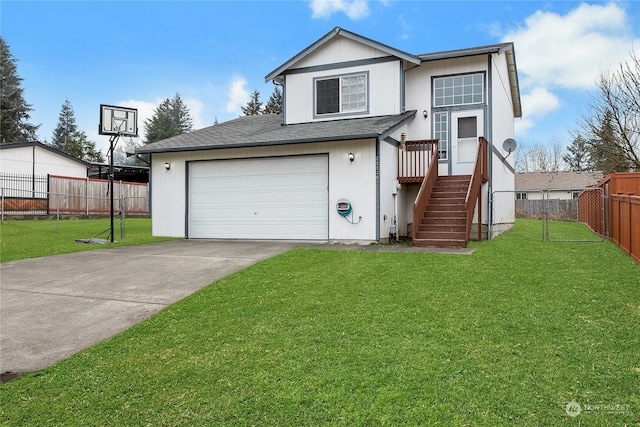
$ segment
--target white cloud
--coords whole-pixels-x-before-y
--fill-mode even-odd
[[[203,114],[203,102],[196,98],[191,98],[189,99],[183,99],[184,102],[188,108],[191,116],[193,120],[193,129],[197,130],[202,128],[208,126],[208,125],[202,114]]]
[[[526,113],[527,117],[534,117],[539,118],[559,108],[560,106],[560,102],[557,96],[552,93],[545,87],[535,87],[527,93],[521,96],[522,105],[526,105]]]
[[[610,69],[626,59],[634,44],[638,44],[640,40],[634,40],[626,11],[616,3],[603,4],[590,4],[582,3],[564,15],[546,11],[538,11],[526,18],[523,24],[514,29],[505,32],[499,24],[486,28],[492,34],[502,31],[502,41],[512,41],[515,45],[523,109],[523,118],[515,123],[517,135],[523,136],[546,115],[560,108],[562,101],[553,91],[559,89],[579,91],[593,89],[600,73]]]
[[[366,0],[311,0],[310,5],[312,12],[312,18],[316,19],[323,18],[328,18],[336,13],[341,12],[345,13],[351,20],[357,20],[365,17],[369,15],[370,11]]]
[[[520,136],[525,135],[528,130],[534,127],[535,121],[556,110],[561,106],[560,101],[557,96],[552,93],[545,87],[538,86],[533,88],[526,93],[521,95],[521,100],[524,107],[523,119],[515,122],[515,130],[516,136]]]
[[[526,19],[523,26],[508,32],[501,39],[515,42],[519,72],[524,76],[521,83],[525,86],[552,86],[568,88],[588,89],[593,87],[599,73],[624,60],[631,50],[633,41],[625,10],[613,2],[606,5],[598,5],[582,4],[565,15],[542,11],[537,11]]]
[[[247,83],[246,79],[240,76],[234,76],[227,89],[228,97],[226,107],[226,111],[232,113],[241,114],[242,112],[241,107],[245,105],[250,99],[250,94],[246,87]]]
[[[155,108],[162,102],[162,99],[158,99],[154,102],[143,101],[137,100],[130,100],[120,101],[117,105],[130,108],[134,108],[138,110],[138,133],[141,139],[144,134],[144,125],[145,121],[153,116]]]

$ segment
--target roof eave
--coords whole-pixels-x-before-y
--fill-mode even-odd
[[[418,57],[391,47],[368,38],[359,35],[343,29],[339,27],[335,28],[315,42],[274,70],[265,76],[265,83],[278,78],[286,70],[315,51],[317,49],[335,37],[339,35],[352,40],[382,51],[403,60],[418,65],[422,62]]]
[[[153,154],[171,152],[200,151],[207,150],[227,149],[232,148],[247,148],[268,146],[287,145],[334,141],[378,138],[380,134],[373,132],[374,133],[331,136],[289,140],[259,141],[240,143],[225,143],[217,145],[175,147],[169,148],[144,149],[144,147],[135,151],[136,153],[143,154]]]

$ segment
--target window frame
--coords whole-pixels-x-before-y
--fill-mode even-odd
[[[345,116],[369,114],[370,108],[370,84],[369,71],[360,71],[358,72],[348,73],[317,77],[313,77],[313,118],[338,117]],[[364,76],[365,80],[364,97],[365,95],[365,107],[363,110],[349,111],[345,112],[343,108],[344,103],[343,92],[343,78],[357,77],[358,76]],[[331,80],[334,79],[338,79],[339,100],[338,105],[339,112],[322,113],[318,113],[318,87],[317,82],[322,81]]]
[[[462,74],[435,76],[432,79],[432,102],[434,108],[461,107],[473,105],[481,105],[485,103],[486,97],[486,82],[485,71],[477,72]],[[481,91],[480,94],[481,98],[479,101],[474,100],[477,93],[473,91],[475,87],[480,87]],[[472,80],[470,86],[464,82],[468,77]],[[452,80],[451,87],[445,84],[446,80]],[[475,77],[479,77],[480,81],[479,86],[474,80]],[[438,81],[443,81],[443,87],[437,87]],[[461,102],[455,102],[456,97],[462,97]],[[468,102],[464,100],[467,95],[472,99]],[[470,87],[470,93],[465,93],[466,87]],[[453,98],[450,103],[444,102],[448,98]],[[451,89],[451,95],[445,92],[446,89]],[[439,89],[443,91],[441,96],[438,93]],[[442,99],[442,103],[438,104],[439,99]],[[462,85],[456,85],[456,82],[460,82]],[[456,93],[458,88],[460,93]]]
[[[450,131],[449,126],[450,116],[448,111],[437,111],[433,113],[433,131],[434,139],[438,139],[438,161],[449,161],[449,145]],[[446,137],[445,139],[439,137],[444,134]],[[438,128],[438,123],[441,126]],[[441,120],[442,117],[445,120]]]

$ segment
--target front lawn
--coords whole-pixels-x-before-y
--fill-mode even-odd
[[[123,333],[42,371],[25,375],[0,387],[0,421],[14,425],[201,425],[230,426],[404,425],[481,426],[518,425],[544,426],[638,425],[640,414],[640,267],[611,243],[561,243],[541,241],[539,221],[519,221],[515,229],[492,241],[476,244],[475,254],[465,256],[440,254],[309,249],[295,249],[219,280]],[[565,408],[570,401],[580,405],[581,413],[571,418]]]
[[[75,243],[75,239],[88,239],[110,228],[110,218],[55,221],[57,220],[11,220],[0,223],[0,262],[4,262],[22,259],[88,250],[101,249],[118,246],[133,245],[168,240],[169,238],[151,237],[151,218],[126,218],[124,225],[125,238],[121,239],[119,218],[114,220],[114,243],[109,243],[105,245],[95,244],[81,244]],[[109,241],[109,232],[97,237]]]

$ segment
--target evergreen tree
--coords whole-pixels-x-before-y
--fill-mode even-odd
[[[282,112],[283,98],[282,93],[279,87],[275,86],[274,90],[264,108],[264,114],[281,114]]]
[[[147,144],[192,131],[193,129],[192,119],[188,108],[177,92],[174,97],[165,99],[154,111],[154,115],[145,121],[145,136],[144,143]]]
[[[260,93],[256,90],[254,90],[251,95],[250,99],[245,107],[241,107],[242,111],[245,116],[254,115],[258,115],[262,114],[262,103],[259,99]]]
[[[4,38],[0,35],[0,143],[4,144],[37,140],[36,133],[40,125],[35,125],[28,123],[32,109],[30,104],[27,103],[24,98],[24,90],[21,86],[23,80],[17,73],[16,60],[10,52],[9,47]]]
[[[573,171],[582,171],[593,170],[593,163],[589,155],[589,147],[588,143],[581,135],[577,135],[572,142],[567,148],[567,153],[563,157],[564,162],[568,165],[569,169]]]
[[[96,149],[96,143],[89,141],[85,132],[76,130],[69,134],[64,143],[61,150],[72,156],[88,162],[104,163],[105,161],[104,157],[100,151]]]
[[[52,139],[49,145],[79,159],[89,162],[104,162],[104,158],[101,152],[97,150],[94,142],[88,140],[86,133],[77,129],[76,121],[74,111],[70,101],[66,99],[61,108],[58,123],[53,132]]]
[[[52,138],[50,145],[56,148],[64,151],[64,148],[67,144],[67,142],[72,134],[77,131],[74,111],[70,101],[66,99],[61,108],[57,125],[53,132]]]
[[[622,145],[617,141],[616,134],[612,121],[612,113],[606,112],[602,118],[600,126],[594,133],[594,137],[588,141],[589,145],[589,155],[593,162],[595,169],[606,173],[611,172],[624,172],[629,171],[632,167],[631,163],[625,155]]]

